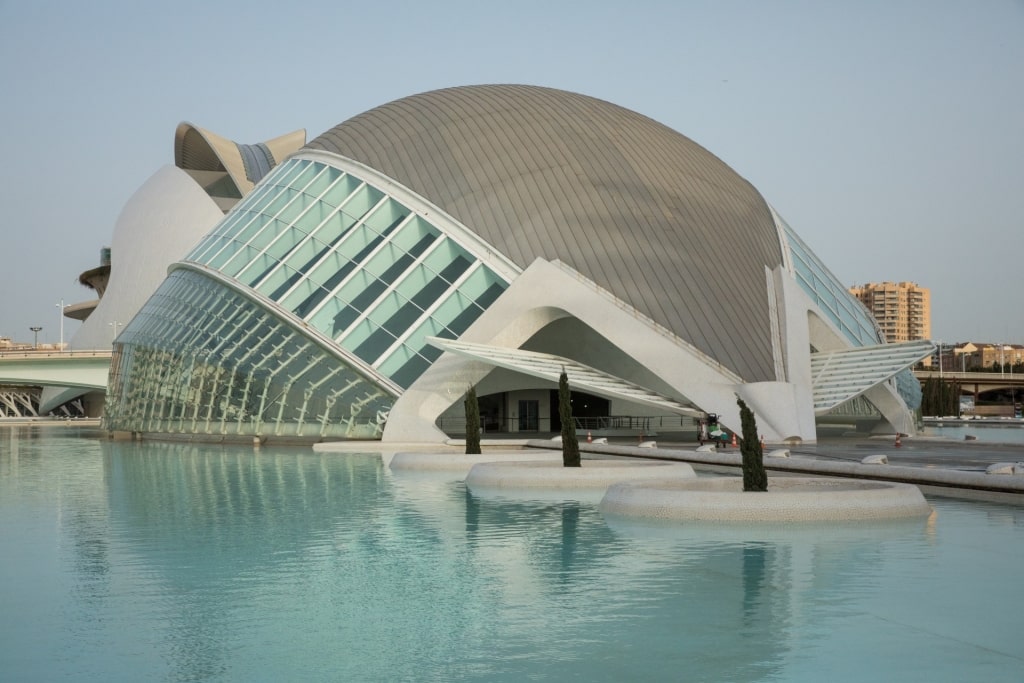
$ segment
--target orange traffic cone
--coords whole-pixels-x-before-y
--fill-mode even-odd
[[[731,445],[734,449],[738,446],[737,442],[737,438],[735,433],[732,434]]]
[[[900,448],[902,444],[901,443],[901,434],[897,433],[894,445],[895,448]]]
[[[588,431],[587,436],[587,443],[592,443],[592,436],[590,431]]]

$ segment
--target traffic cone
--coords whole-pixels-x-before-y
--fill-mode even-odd
[[[894,445],[895,448],[900,448],[902,444],[901,443],[901,434],[897,433]]]
[[[587,440],[586,438],[587,443],[592,443],[592,436],[590,431],[588,431],[587,436]]]
[[[737,438],[735,433],[732,434],[731,445],[734,449],[738,446],[737,442]]]

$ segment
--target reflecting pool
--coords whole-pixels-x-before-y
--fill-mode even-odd
[[[992,444],[1024,444],[1024,422],[1006,420],[1003,424],[993,421],[980,421],[933,423],[925,426],[919,432],[919,436],[932,437],[939,437],[956,441],[962,441],[969,436],[981,443]]]
[[[932,498],[935,514],[925,521],[830,527],[667,527],[604,519],[592,503],[479,499],[445,477],[391,474],[378,455],[317,454],[309,450],[103,441],[66,428],[0,428],[0,681],[628,681],[862,681],[867,680],[1024,681],[1020,572],[1024,565],[1024,508]]]

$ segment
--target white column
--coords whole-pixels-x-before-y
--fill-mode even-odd
[[[65,300],[61,299],[59,304],[55,304],[59,309],[59,326],[60,332],[59,343],[60,341],[59,350],[61,353],[64,349],[64,322],[63,324],[64,316],[63,312],[64,306],[64,301]]]

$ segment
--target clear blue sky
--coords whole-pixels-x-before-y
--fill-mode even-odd
[[[57,303],[90,299],[76,275],[96,265],[123,204],[151,173],[173,161],[173,130],[183,119],[243,143],[258,142],[301,127],[312,137],[369,108],[414,93],[466,83],[523,83],[557,87],[606,99],[659,120],[708,148],[755,185],[845,284],[907,279],[932,289],[934,339],[1024,342],[1021,266],[1024,249],[1024,0],[870,0],[859,2],[737,0],[644,2],[359,2],[107,2],[0,1],[0,128],[2,132],[0,334],[31,341],[30,325],[43,325],[40,341],[58,340]],[[78,323],[66,323],[67,339]]]

